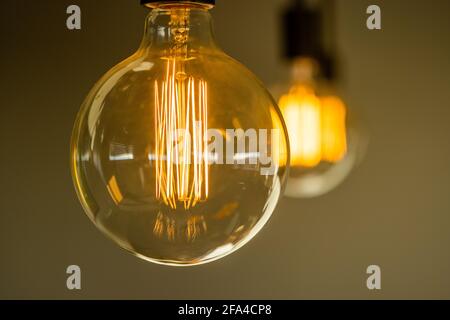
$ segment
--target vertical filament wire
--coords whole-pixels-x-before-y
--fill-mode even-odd
[[[165,79],[160,82],[156,81],[154,86],[155,104],[155,135],[156,139],[155,148],[156,197],[173,209],[177,209],[177,202],[182,202],[185,210],[195,206],[198,202],[206,200],[208,196],[209,175],[207,141],[207,112],[208,108],[207,83],[203,80],[197,80],[193,77],[185,74],[182,65],[173,58],[168,60]]]

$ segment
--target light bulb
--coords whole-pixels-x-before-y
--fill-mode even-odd
[[[107,72],[93,88],[83,103],[74,127],[71,151],[72,172],[76,189],[84,210],[96,226],[119,245],[139,257],[152,262],[171,265],[194,265],[216,260],[234,251],[249,241],[268,221],[281,195],[286,178],[289,156],[287,133],[280,111],[267,91],[253,74],[218,48],[212,34],[210,10],[214,0],[192,1],[142,1],[152,9],[147,18],[143,41],[137,52]]]
[[[288,84],[274,89],[274,94],[278,99],[278,103],[284,117],[288,131],[291,149],[291,167],[289,179],[285,194],[290,197],[311,197],[318,196],[330,191],[345,179],[357,163],[363,153],[365,145],[365,136],[364,131],[355,115],[342,100],[333,91],[327,82],[319,80],[316,76],[318,72],[317,61],[311,58],[301,57],[294,60],[292,67],[292,81]]]

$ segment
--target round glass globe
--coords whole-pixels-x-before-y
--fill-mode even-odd
[[[367,144],[367,134],[358,115],[338,97],[330,84],[322,79],[316,79],[316,62],[308,58],[301,58],[293,62],[292,69],[292,78],[289,83],[275,86],[271,89],[277,101],[287,125],[290,143],[290,169],[288,183],[284,194],[289,197],[296,198],[307,198],[320,196],[330,191],[342,183],[364,156]]]
[[[139,257],[152,262],[170,265],[195,265],[215,260],[231,253],[249,241],[268,221],[280,197],[286,178],[289,156],[285,126],[275,102],[254,75],[215,46],[210,32],[206,32],[210,17],[206,7],[183,7],[181,14],[172,7],[154,9],[148,18],[146,34],[142,46],[135,54],[107,72],[91,91],[84,102],[78,115],[73,132],[71,152],[71,164],[75,187],[85,211],[95,225],[121,247]],[[210,161],[220,153],[208,150],[205,140],[195,138],[196,133],[204,134],[210,128],[221,134],[223,150],[238,140],[231,133],[241,130],[245,133],[268,134],[267,147],[269,157],[264,159],[261,148],[255,153],[248,142],[226,153],[225,163]],[[194,135],[180,151],[168,137],[172,132],[167,126],[180,128]],[[184,31],[177,25],[188,22],[189,32],[181,55],[179,50],[173,51],[172,35],[176,40]],[[168,158],[178,156],[193,159],[200,153],[200,160],[172,162]],[[198,130],[192,127],[194,118],[204,122]],[[216,139],[208,136],[209,143]],[[210,162],[204,161],[207,153]],[[259,143],[263,142],[258,134]]]

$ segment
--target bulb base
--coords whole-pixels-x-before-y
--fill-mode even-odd
[[[313,8],[306,6],[304,2],[297,1],[284,12],[283,17],[283,28],[284,56],[290,60],[295,60],[299,58],[311,58],[317,62],[322,75],[329,79],[335,78],[335,69],[334,60],[332,56],[328,54],[324,48],[322,41],[323,36],[322,23],[323,17],[320,8]]]
[[[215,0],[141,0],[140,2],[142,6],[143,5],[151,7],[155,7],[162,4],[183,4],[181,3],[194,4],[207,5],[214,6],[215,4]]]

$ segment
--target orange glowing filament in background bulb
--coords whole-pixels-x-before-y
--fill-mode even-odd
[[[327,161],[333,163],[340,161],[345,155],[347,151],[347,143],[345,119],[346,117],[346,107],[338,97],[327,97],[321,98],[317,97],[311,88],[304,86],[299,86],[291,89],[290,93],[285,95],[280,98],[279,105],[285,120],[289,136],[291,148],[291,165],[311,168],[316,166],[322,161]]]
[[[345,155],[347,151],[346,124],[345,125],[346,117],[346,108],[343,102],[339,98],[330,96],[321,99],[322,103],[322,154],[323,160],[333,163],[340,161]]]
[[[182,202],[185,209],[191,208],[199,202],[208,199],[208,186],[209,182],[208,171],[207,128],[207,112],[208,108],[207,83],[202,80],[197,80],[191,76],[187,76],[183,69],[183,65],[174,59],[168,59],[166,77],[161,83],[155,82],[155,135],[156,139],[155,150],[156,197],[163,200],[165,204],[174,209],[177,209],[177,202]]]

